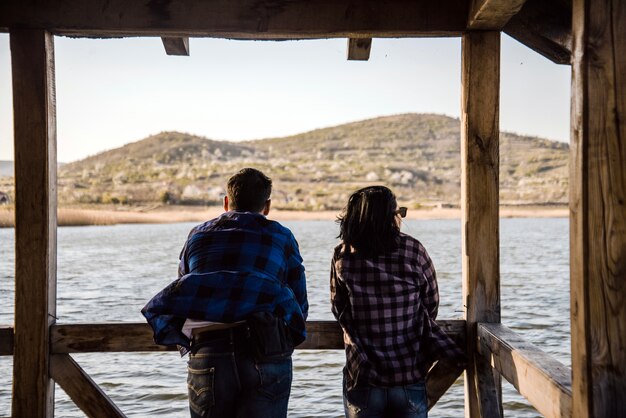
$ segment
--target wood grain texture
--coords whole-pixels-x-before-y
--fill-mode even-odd
[[[7,326],[0,326],[0,356],[13,355],[14,335],[14,331],[13,327]]]
[[[189,45],[189,37],[161,37],[167,55],[182,56],[190,56]]]
[[[169,347],[154,344],[151,328],[145,323],[100,323],[98,324],[56,324],[51,329],[51,352],[56,353],[105,352],[171,351],[177,349],[173,346]],[[307,326],[307,340],[296,348],[298,349],[344,349],[343,334],[338,322],[333,321],[308,321]],[[460,344],[465,344],[465,320],[442,320],[437,323],[456,341]]]
[[[349,38],[348,41],[348,45],[347,60],[356,60],[365,61],[369,60],[372,42],[372,38]]]
[[[126,417],[111,400],[80,366],[67,354],[56,354],[51,356],[50,373],[53,378],[83,412],[90,418],[121,418]]]
[[[461,150],[462,178],[461,188],[462,224],[462,254],[463,298],[465,302],[465,318],[467,322],[469,366],[465,377],[466,397],[466,417],[487,416],[491,417],[502,416],[499,379],[488,364],[475,358],[476,327],[478,322],[500,323],[499,224],[499,93],[500,71],[500,32],[481,31],[464,33],[462,40],[462,111]],[[497,397],[481,392],[480,388],[488,389],[492,379]]]
[[[527,0],[519,12],[512,17],[503,29],[505,33],[557,64],[570,64],[572,35],[571,27],[572,17],[570,2],[555,0]]]
[[[626,3],[614,0],[601,1],[575,0],[573,4],[573,24],[572,139],[570,172],[570,257],[572,336],[572,388],[574,417],[626,417],[626,293],[626,53]]]
[[[571,374],[570,369],[508,328],[500,324],[478,324],[478,347],[482,354],[489,356],[492,364],[545,418],[563,418],[572,416],[572,405]]]
[[[5,0],[0,3],[0,28],[5,30],[10,27],[37,27],[46,28],[58,34],[93,36],[205,36],[246,39],[290,39],[344,37],[385,37],[431,35],[459,35],[465,29],[468,10],[467,0],[414,1],[402,0],[335,0],[215,0],[211,1],[195,0],[130,1],[122,0]]]
[[[54,387],[48,375],[49,347],[49,327],[54,321],[56,310],[56,128],[54,76],[54,58],[53,35],[42,30],[15,29],[10,32],[10,43],[13,81],[16,218],[15,233],[16,244],[15,271],[15,320],[12,415],[16,417],[44,417],[53,415]]]
[[[428,399],[428,409],[430,410],[447,391],[458,379],[464,370],[455,365],[443,360],[439,360],[429,371],[426,380],[426,391]]]
[[[513,16],[519,12],[526,0],[472,0],[471,3],[468,21],[468,29],[499,30],[503,28]]]

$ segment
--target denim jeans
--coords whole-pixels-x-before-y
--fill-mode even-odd
[[[234,340],[232,336],[204,343],[192,349],[188,363],[188,385],[190,412],[192,418],[240,418],[286,418],[292,378],[292,362],[290,354],[262,362],[256,361],[251,353],[247,342]]]
[[[391,387],[359,386],[347,391],[344,381],[344,409],[346,418],[427,418],[428,412],[428,404],[424,382],[410,385]]]

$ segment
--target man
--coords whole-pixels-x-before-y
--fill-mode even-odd
[[[179,278],[154,297],[142,311],[154,331],[156,343],[169,345],[178,344],[183,354],[190,351],[188,366],[188,381],[191,417],[286,417],[292,377],[291,354],[294,346],[305,340],[305,321],[308,311],[304,269],[296,240],[288,229],[266,217],[270,210],[271,180],[258,170],[246,167],[229,179],[224,204],[225,213],[192,229],[181,253],[179,268]]]

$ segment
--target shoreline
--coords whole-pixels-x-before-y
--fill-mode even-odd
[[[202,222],[213,218],[223,213],[223,208],[216,207],[171,206],[162,205],[145,208],[137,207],[87,207],[62,207],[58,209],[58,226],[78,226],[101,225],[177,223],[186,222]],[[568,206],[500,206],[500,218],[567,218],[569,214]],[[303,221],[336,220],[340,212],[335,210],[321,211],[296,211],[272,209],[267,218],[278,221]],[[435,208],[431,209],[409,209],[406,219],[426,220],[445,219],[461,219],[461,212],[460,208]],[[0,228],[14,227],[14,216],[13,209],[0,208]]]

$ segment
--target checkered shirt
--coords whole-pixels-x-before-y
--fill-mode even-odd
[[[401,232],[398,248],[387,254],[366,258],[347,252],[342,244],[337,246],[332,260],[330,280],[332,311],[343,329],[346,360],[344,374],[348,388],[361,384],[387,387],[411,384],[424,379],[432,362],[439,357],[449,357],[462,361],[464,354],[436,323],[439,298],[435,269],[423,245],[416,239]]]
[[[181,253],[179,268],[179,278],[160,292],[143,308],[142,312],[153,329],[157,344],[170,345],[176,344],[189,349],[189,339],[180,331],[187,318],[201,320],[229,323],[245,320],[250,314],[258,312],[273,312],[282,317],[290,328],[296,345],[306,339],[305,322],[308,310],[305,276],[298,245],[291,231],[274,221],[270,221],[260,214],[244,212],[228,212],[192,229]]]

